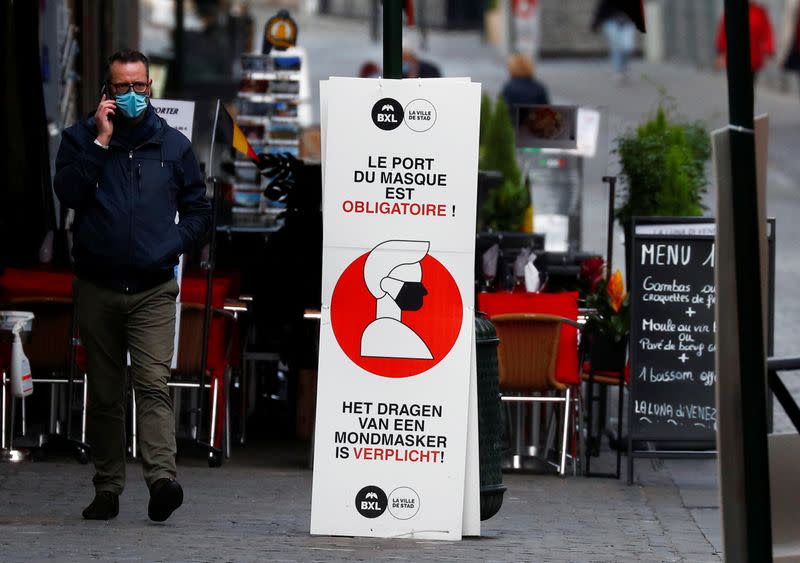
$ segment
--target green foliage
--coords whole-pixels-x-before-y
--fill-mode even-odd
[[[702,213],[701,199],[706,190],[705,164],[710,156],[710,143],[708,133],[701,123],[678,123],[670,121],[663,107],[658,108],[655,117],[619,138],[617,148],[622,169],[622,182],[625,189],[625,201],[615,214],[622,223],[629,222],[633,216],[696,216]]]
[[[491,99],[487,94],[482,94],[481,100],[480,113],[479,138],[479,152],[481,162],[484,157],[487,131],[490,121],[491,123],[493,107]]]
[[[524,185],[514,183],[506,180],[504,183],[489,192],[483,208],[483,229],[498,231],[519,231],[523,225],[526,211],[531,202],[528,188]]]
[[[511,122],[507,105],[502,97],[498,97],[493,110],[491,100],[484,95],[481,105],[481,144],[480,169],[499,171],[503,177],[503,183],[489,192],[481,213],[480,228],[501,231],[517,231],[523,226],[526,212],[530,204],[530,193],[528,187],[523,183],[522,176],[517,160],[513,126]]]
[[[521,184],[521,172],[517,163],[513,128],[506,103],[502,97],[498,97],[495,106],[492,118],[486,126],[484,135],[485,139],[485,150],[479,167],[484,170],[493,170],[501,172],[505,181],[517,185]]]

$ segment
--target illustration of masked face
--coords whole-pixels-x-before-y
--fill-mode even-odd
[[[383,242],[372,250],[364,265],[364,281],[371,294],[376,300],[376,319],[365,328],[361,340],[361,356],[368,357],[423,359],[432,359],[433,355],[422,337],[403,322],[402,313],[406,311],[417,311],[423,308],[424,297],[429,293],[422,282],[423,275],[422,262],[429,250],[429,241],[392,240]]]
[[[422,308],[424,297],[429,293],[421,282],[404,282],[395,299],[398,306],[402,311],[417,311]]]

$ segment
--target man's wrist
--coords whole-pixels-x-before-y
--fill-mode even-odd
[[[110,137],[104,136],[102,135],[98,135],[94,142],[96,144],[101,147],[105,149],[109,148]]]

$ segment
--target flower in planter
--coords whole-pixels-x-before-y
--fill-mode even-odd
[[[603,259],[595,257],[586,260],[581,266],[581,280],[585,294],[585,300],[588,307],[593,310],[589,315],[587,326],[589,333],[603,335],[616,343],[626,338],[629,332],[629,296],[626,291],[621,272],[617,270],[609,277],[605,276],[606,266]]]
[[[603,281],[605,273],[605,263],[604,259],[598,256],[594,256],[582,261],[580,269],[580,276],[587,293],[594,293],[597,289],[598,284]]]
[[[616,270],[607,283],[606,289],[609,299],[609,303],[612,309],[617,313],[619,313],[624,301],[627,297],[621,272]]]

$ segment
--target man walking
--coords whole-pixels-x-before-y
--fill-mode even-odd
[[[153,521],[164,521],[183,503],[183,490],[175,479],[175,420],[168,386],[175,328],[175,305],[178,289],[174,271],[180,255],[204,238],[210,223],[210,206],[205,196],[205,184],[189,140],[157,115],[149,103],[152,85],[146,56],[137,51],[123,50],[111,56],[100,102],[94,116],[65,130],[57,157],[54,187],[63,205],[75,209],[73,256],[77,278],[73,288],[81,339],[86,348],[88,379],[88,436],[95,468],[95,500],[82,512],[85,519],[107,520],[119,514],[119,496],[124,488],[126,463],[125,405],[126,389],[126,355],[130,352],[132,381],[136,396],[136,414],[144,477],[150,491],[148,514]],[[175,223],[176,211],[181,221]]]

